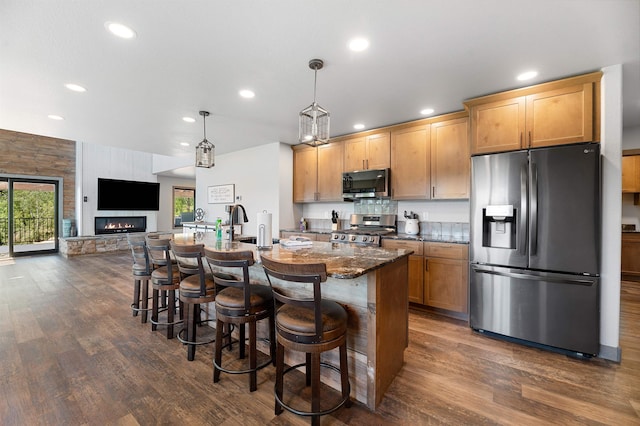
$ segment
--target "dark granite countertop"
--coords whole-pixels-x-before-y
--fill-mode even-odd
[[[203,243],[208,249],[220,251],[232,251],[253,250],[257,262],[259,263],[261,253],[268,253],[274,260],[293,263],[326,263],[328,277],[347,279],[355,278],[394,262],[413,253],[411,250],[399,249],[386,249],[379,247],[372,247],[313,241],[311,246],[305,247],[286,248],[276,244],[270,249],[258,249],[256,245],[225,240],[216,240],[214,235],[210,233],[205,233],[200,240],[194,241],[193,235],[176,234],[175,239],[176,243],[183,244]]]

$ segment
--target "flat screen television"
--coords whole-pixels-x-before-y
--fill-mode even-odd
[[[145,182],[98,178],[98,195],[97,210],[138,210],[159,211],[159,203],[160,183]]]

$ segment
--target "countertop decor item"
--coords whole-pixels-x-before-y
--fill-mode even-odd
[[[204,137],[202,141],[197,145],[196,150],[196,167],[210,168],[215,165],[215,146],[206,139],[206,117],[210,115],[210,113],[206,111],[199,111],[199,113],[203,118],[203,129]]]
[[[311,59],[308,66],[314,71],[314,99],[312,104],[304,109],[299,114],[299,143],[306,144],[315,147],[319,145],[323,145],[329,143],[330,113],[319,105],[317,104],[316,99],[317,70],[324,68],[322,59]]]

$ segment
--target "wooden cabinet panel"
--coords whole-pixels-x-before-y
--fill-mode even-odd
[[[622,233],[621,258],[621,271],[623,274],[636,275],[640,275],[640,233]]]
[[[423,274],[424,268],[423,245],[422,241],[398,240],[382,239],[382,247],[392,249],[402,249],[413,250],[414,254],[409,256],[408,269],[408,283],[409,301],[415,303],[424,304],[424,289]]]
[[[455,244],[431,242],[426,242],[424,249],[425,256],[434,257],[453,259],[464,260],[468,259],[468,245],[464,244]]]
[[[526,104],[524,96],[492,102],[472,107],[470,112],[471,124],[471,154],[477,154],[513,150],[522,148],[522,140],[525,129],[525,110]]]
[[[529,147],[540,147],[572,143],[593,141],[593,84],[587,83],[527,96],[526,115],[527,138]]]
[[[294,150],[293,155],[293,202],[310,202],[315,201],[317,189],[317,148],[309,147]]]
[[[640,192],[640,156],[632,155],[634,156],[622,156],[622,193],[635,193]]]
[[[366,137],[356,137],[344,141],[344,172],[348,172],[365,169],[366,149]]]
[[[407,200],[430,199],[430,125],[420,125],[422,126],[411,127],[391,132],[391,180],[392,198],[398,200]]]
[[[426,257],[425,262],[424,285],[424,292],[425,304],[438,308],[463,313],[467,313],[467,288],[468,266],[466,261],[458,260]]]
[[[315,234],[316,238],[316,241],[326,242],[330,242],[331,240],[331,234],[323,234],[317,233],[319,234]]]
[[[468,138],[468,118],[454,119],[431,124],[431,171],[432,199],[460,199],[469,198],[470,172],[470,158]]]
[[[345,150],[344,151],[344,171],[349,172],[359,170],[390,168],[390,132],[381,132],[381,133],[351,138],[344,141]]]
[[[342,201],[342,175],[343,143],[331,143],[317,147],[296,147],[293,152],[293,203],[321,201]]]
[[[540,147],[591,141],[599,141],[600,117],[599,98],[601,71],[500,93],[466,101],[465,105],[470,110],[471,128],[471,154],[476,154],[515,150],[530,147]]]
[[[317,192],[316,201],[343,201],[342,197],[343,143],[332,143],[317,147]]]

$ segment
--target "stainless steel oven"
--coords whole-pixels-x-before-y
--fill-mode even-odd
[[[351,214],[350,229],[335,231],[331,234],[331,242],[338,243],[347,243],[371,246],[381,246],[381,236],[396,232],[396,215],[390,214],[370,215],[372,214]]]

